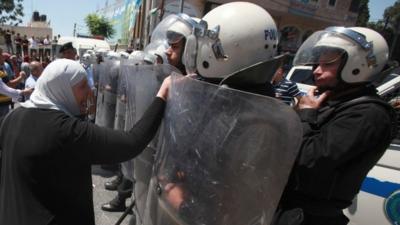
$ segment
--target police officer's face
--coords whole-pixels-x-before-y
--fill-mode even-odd
[[[184,48],[184,41],[182,38],[181,40],[175,43],[171,43],[169,48],[166,50],[166,54],[169,64],[176,67],[180,64],[182,52]]]
[[[333,88],[338,84],[337,73],[341,63],[341,55],[337,53],[325,53],[320,56],[319,61],[319,65],[315,68],[313,72],[316,86],[320,89],[329,89]]]

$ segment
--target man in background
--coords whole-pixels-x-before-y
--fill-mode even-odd
[[[36,61],[32,61],[30,64],[30,75],[26,81],[25,84],[25,88],[30,88],[34,89],[36,84],[37,79],[39,78],[43,70],[42,64],[40,62]],[[29,100],[30,96],[30,94],[26,96],[26,100]]]

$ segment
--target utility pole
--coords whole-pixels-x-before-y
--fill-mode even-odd
[[[179,9],[180,13],[183,13],[184,5],[184,0],[180,0],[180,11]]]
[[[389,59],[391,59],[391,57],[392,57],[398,41],[398,37],[400,33],[400,15],[398,15],[397,17],[396,15],[394,29],[393,29],[394,31],[394,35],[395,35],[393,40],[392,43],[389,56]]]
[[[73,36],[74,38],[76,35],[76,25],[78,24],[74,23]]]

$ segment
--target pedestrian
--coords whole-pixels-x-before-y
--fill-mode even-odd
[[[348,218],[343,214],[342,210],[350,206],[354,198],[360,190],[361,185],[368,172],[377,162],[384,153],[396,133],[394,110],[376,94],[376,88],[370,83],[379,77],[388,60],[388,47],[384,38],[377,32],[367,28],[357,27],[348,28],[342,27],[331,27],[313,34],[302,45],[294,60],[294,65],[312,65],[316,88],[312,88],[307,95],[302,97],[297,106],[297,110],[303,125],[303,139],[301,148],[294,167],[276,213],[276,220],[272,225],[344,225],[349,222]]]
[[[54,59],[56,55],[57,44],[58,42],[57,36],[54,36],[52,40],[51,41],[51,47],[52,45],[51,52],[51,57]]]
[[[162,118],[168,91],[168,80],[164,82],[153,102],[141,119],[128,133],[99,127],[78,117],[86,112],[86,98],[89,91],[85,71],[79,63],[68,59],[60,59],[51,63],[43,72],[42,76],[38,81],[29,101],[24,103],[2,120],[0,146],[2,153],[2,164],[0,191],[0,224],[17,225],[37,224],[82,225],[94,225],[94,219],[92,195],[91,164],[113,163],[125,161],[138,155],[155,135]]]
[[[43,70],[42,64],[40,62],[36,61],[32,61],[29,66],[30,68],[30,74],[25,83],[25,88],[35,88],[37,80],[40,76]],[[30,96],[30,94],[25,96],[26,98],[24,99],[29,100]]]
[[[14,54],[14,51],[12,43],[12,33],[11,31],[7,29],[4,35],[5,43],[6,43],[7,51],[12,54]]]
[[[26,78],[22,76],[17,78],[13,80],[10,80],[10,76],[8,74],[10,69],[9,65],[5,62],[3,54],[3,51],[0,47],[0,118],[8,113],[13,102],[13,99],[16,100],[20,99],[24,94],[28,94],[33,91],[31,90],[20,90],[9,87],[10,86],[14,87],[24,79]]]
[[[29,66],[31,61],[30,62],[30,57],[27,55],[23,57],[23,62],[21,64],[21,72],[22,72],[27,76],[29,76],[30,72],[30,70]]]
[[[16,55],[20,56],[21,54],[22,56],[22,39],[20,35],[20,33],[17,33],[14,39],[14,41],[16,49]]]
[[[13,64],[11,60],[11,55],[3,52],[0,61],[0,66],[2,62],[4,71],[6,72],[8,79],[6,83],[9,86],[13,88],[16,88],[22,84],[26,77],[25,74],[16,74],[15,71],[16,71],[13,66]],[[0,51],[1,53],[2,51],[2,50]],[[18,69],[17,73],[19,71]],[[18,76],[21,75],[23,76]]]
[[[29,56],[29,41],[27,37],[27,35],[24,35],[22,39],[22,46],[23,54],[24,58],[25,56]]]

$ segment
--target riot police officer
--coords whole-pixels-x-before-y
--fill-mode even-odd
[[[377,32],[367,28],[357,27],[332,27],[316,32],[303,43],[296,55],[294,65],[313,65],[313,71],[316,87],[310,90],[307,96],[300,100],[297,107],[299,115],[303,123],[304,135],[301,149],[287,186],[280,203],[275,225],[287,224],[294,225],[345,225],[349,221],[341,211],[350,205],[353,199],[359,191],[362,183],[368,172],[385,152],[395,133],[394,118],[391,107],[381,100],[376,93],[376,89],[370,83],[378,78],[388,60],[388,47],[384,38]]]

